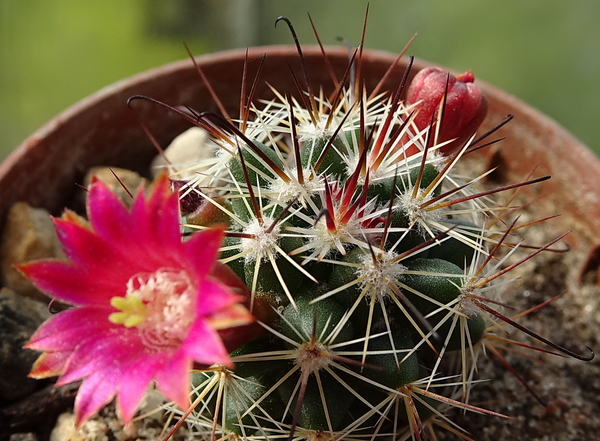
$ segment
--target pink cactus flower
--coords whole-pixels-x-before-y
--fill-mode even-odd
[[[195,362],[205,366],[215,364],[232,366],[228,352],[253,334],[246,329],[231,333],[231,328],[245,326],[254,329],[253,317],[244,305],[249,295],[244,283],[227,267],[216,260],[223,235],[223,229],[213,228],[198,233],[182,242],[177,195],[169,190],[168,179],[163,175],[154,185],[147,197],[139,190],[129,211],[101,181],[92,182],[88,196],[88,222],[70,211],[54,222],[68,261],[44,260],[23,265],[19,269],[48,295],[74,306],[52,317],[37,330],[26,347],[43,352],[34,365],[30,375],[36,379],[59,375],[57,386],[83,380],[74,403],[78,427],[116,396],[117,411],[125,422],[130,422],[151,381],[168,398],[184,409],[189,401],[189,372]]]
[[[430,67],[417,72],[407,92],[406,105],[416,104],[418,111],[414,121],[419,131],[427,128],[436,117],[445,93],[447,92],[442,125],[437,142],[452,141],[439,149],[440,153],[446,155],[450,154],[465,143],[475,132],[485,118],[487,111],[487,101],[481,90],[474,83],[475,78],[471,72],[467,72],[456,77],[438,68]]]

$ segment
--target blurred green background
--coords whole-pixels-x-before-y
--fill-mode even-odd
[[[117,80],[158,65],[185,57],[184,40],[196,54],[235,47],[293,42],[285,26],[273,27],[276,16],[285,15],[292,20],[302,43],[315,43],[307,16],[309,11],[325,44],[340,44],[336,37],[345,37],[351,45],[358,43],[367,0],[104,0],[100,1],[70,0],[0,0],[0,160],[38,127],[76,101]],[[409,53],[459,71],[472,70],[477,77],[513,94],[555,119],[600,155],[600,0],[513,0],[491,1],[457,0],[371,0],[366,47],[398,52],[414,34],[419,33]]]

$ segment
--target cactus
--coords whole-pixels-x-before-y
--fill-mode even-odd
[[[160,176],[147,194],[139,189],[129,210],[101,181],[91,183],[87,202],[88,220],[68,211],[54,223],[68,259],[32,262],[19,267],[42,291],[74,306],[41,325],[26,347],[42,351],[30,374],[40,379],[60,374],[58,385],[83,379],[75,404],[78,427],[114,398],[124,423],[130,423],[150,382],[174,404],[166,406],[181,418],[171,432],[185,422],[193,433],[205,439],[421,439],[442,428],[463,439],[471,439],[451,419],[450,408],[504,416],[468,403],[481,354],[491,354],[507,365],[497,346],[516,344],[500,335],[502,326],[513,326],[545,346],[521,345],[525,348],[589,361],[595,356],[591,349],[583,355],[561,347],[502,313],[501,290],[511,270],[544,251],[554,251],[562,236],[541,247],[523,246],[517,234],[539,221],[522,222],[511,206],[515,191],[548,180],[548,175],[496,188],[479,188],[489,172],[471,176],[457,171],[464,157],[497,141],[489,139],[510,117],[482,135],[476,135],[488,105],[471,72],[455,77],[438,69],[425,69],[409,83],[412,60],[392,91],[367,90],[360,75],[362,48],[353,52],[343,78],[333,76],[333,90],[323,83],[317,94],[298,43],[302,74],[292,73],[297,90],[276,90],[272,101],[253,102],[255,87],[244,88],[239,118],[173,107],[148,97],[134,96],[163,106],[205,131],[216,154],[187,168],[184,175]],[[508,193],[507,204],[498,203],[497,193]],[[526,389],[536,394],[509,365]],[[193,365],[190,387],[186,376]]]
[[[293,76],[301,93],[294,98],[293,91],[275,91],[276,99],[266,103],[245,103],[238,121],[211,113],[191,113],[170,109],[206,131],[220,150],[215,157],[185,170],[197,172],[194,179],[183,181],[173,175],[185,210],[183,222],[189,236],[216,223],[227,224],[220,259],[242,279],[251,293],[250,308],[264,332],[230,353],[235,368],[215,365],[193,374],[192,408],[184,415],[191,431],[207,438],[276,439],[418,439],[440,427],[466,439],[470,439],[445,416],[450,407],[499,415],[468,403],[469,392],[475,383],[475,366],[482,353],[493,350],[500,324],[510,324],[562,354],[589,361],[594,354],[578,355],[526,329],[500,312],[499,293],[509,270],[553,246],[562,236],[512,264],[504,263],[520,247],[511,240],[523,226],[507,206],[499,205],[493,195],[544,182],[547,176],[483,191],[476,188],[487,174],[465,177],[455,170],[462,157],[488,145],[493,130],[477,138],[476,131],[485,116],[486,101],[469,72],[457,78],[436,68],[421,72],[409,87],[410,62],[396,89],[383,93],[366,90],[359,76],[361,49],[352,53],[346,73],[329,96],[314,91],[298,45],[302,72]]]

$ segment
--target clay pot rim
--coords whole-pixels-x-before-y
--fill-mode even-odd
[[[143,71],[112,83],[85,97],[62,111],[31,134],[0,163],[0,185],[6,170],[12,166],[35,145],[34,141],[41,139],[57,129],[85,109],[92,107],[107,97],[129,89],[134,84],[145,82],[158,76],[164,76],[176,71],[190,69],[191,61],[188,57]],[[486,93],[512,106],[521,108],[524,114],[537,119],[545,120],[558,126],[573,143],[579,145],[583,151],[576,151],[582,160],[597,159],[590,149],[550,117],[537,110],[518,98],[484,81],[477,80],[477,84],[484,89]],[[292,45],[274,45],[270,46],[259,46],[246,49],[234,49],[200,55],[195,57],[196,63],[205,64],[220,63],[227,60],[244,58],[248,54],[249,59],[258,58],[265,54],[270,57],[281,55],[297,54],[297,48]],[[390,62],[397,58],[396,54],[386,51],[371,49],[364,49],[363,56],[366,61],[378,60]],[[324,46],[327,56],[343,56],[348,54],[348,49],[338,46]],[[321,48],[317,45],[307,45],[302,47],[303,53],[307,56],[321,55]],[[413,70],[415,72],[429,66],[440,66],[431,62],[415,58]]]
[[[133,75],[103,88],[66,109],[37,130],[10,154],[0,166],[0,193],[3,199],[0,203],[0,221],[11,202],[24,198],[18,196],[10,180],[15,178],[10,173],[15,166],[27,170],[27,161],[32,162],[30,158],[38,156],[37,160],[43,160],[42,154],[43,146],[38,148],[46,138],[60,131],[62,127],[77,119],[78,115],[117,95],[134,95],[134,86],[169,76],[176,72],[194,69],[190,59],[183,59]],[[600,186],[600,161],[588,148],[553,120],[515,97],[484,82],[477,80],[479,84],[485,92],[499,107],[517,111],[520,125],[525,128],[534,121],[538,124],[542,133],[550,135],[556,144],[569,146],[568,156],[574,170],[566,172],[576,188],[582,188],[586,195],[593,195]],[[263,46],[246,49],[236,49],[197,56],[195,60],[204,68],[246,58],[257,59],[266,54],[268,59],[297,57],[297,51],[294,45],[282,45],[278,46]],[[388,52],[375,50],[363,50],[363,66],[380,64],[389,66],[397,59],[397,55]],[[592,228],[595,232],[596,236],[600,237],[600,217],[588,213],[590,206],[582,203],[575,207],[574,213],[583,213],[585,228]],[[565,162],[565,155],[555,147],[553,153],[543,161],[548,161],[550,170],[562,170]],[[337,46],[325,46],[326,55],[333,59],[348,59],[348,49]],[[307,45],[302,48],[305,58],[322,57],[321,49],[315,45]],[[423,68],[435,64],[416,59],[413,68],[413,74]],[[593,200],[591,211],[600,212],[600,201]]]

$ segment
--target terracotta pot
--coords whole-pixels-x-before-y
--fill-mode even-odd
[[[133,110],[126,105],[126,99],[135,94],[146,95],[174,105],[187,105],[198,110],[216,110],[216,106],[190,60],[183,60],[139,74],[103,89],[66,110],[30,136],[0,166],[0,220],[11,204],[20,199],[57,213],[66,203],[85,171],[91,166],[104,165],[121,166],[144,172],[156,151],[141,128],[140,121],[147,126],[161,145],[165,146],[189,124],[146,102],[136,102]],[[510,179],[523,179],[537,165],[536,176],[550,174],[554,178],[542,186],[542,191],[554,206],[552,211],[563,213],[576,232],[571,240],[574,244],[600,241],[600,194],[600,161],[583,145],[553,121],[515,98],[486,84],[481,84],[489,99],[489,112],[485,128],[495,125],[508,114],[515,114],[514,120],[500,130],[499,135],[508,138],[498,146],[483,151],[491,163],[503,162]],[[226,108],[233,116],[237,114],[245,50],[235,50],[197,57],[197,61]],[[295,90],[290,75],[285,67],[289,64],[298,72],[299,62],[295,48],[287,46],[251,48],[248,53],[251,72],[255,72],[263,55],[267,53],[256,97],[273,97],[266,83],[280,90]],[[362,70],[368,86],[372,88],[395,60],[396,55],[375,51],[364,51]],[[331,80],[318,47],[304,47],[304,53],[312,81],[316,85],[331,85]],[[328,60],[340,77],[347,66],[348,54],[343,47],[327,48]],[[403,59],[388,82],[388,87],[396,87],[405,66]],[[413,73],[429,64],[416,61]]]
[[[161,145],[166,147],[174,137],[188,127],[188,123],[147,102],[136,102],[133,110],[126,105],[126,100],[134,94],[146,95],[173,105],[187,105],[198,110],[218,110],[190,60],[182,60],[132,77],[107,87],[64,111],[23,142],[0,166],[0,221],[11,203],[22,200],[57,213],[71,197],[86,170],[95,165],[119,166],[145,172],[156,151],[140,126],[141,121],[148,127]],[[569,239],[572,246],[587,248],[600,240],[600,161],[583,145],[553,121],[515,98],[486,84],[481,84],[489,99],[489,114],[483,128],[492,127],[510,113],[516,117],[497,134],[507,140],[482,152],[491,164],[503,163],[502,172],[508,174],[507,180],[523,179],[536,167],[536,176],[550,174],[554,178],[540,187],[550,213],[563,213],[562,222],[575,231]],[[228,112],[235,116],[238,108],[245,49],[199,56],[196,60]],[[267,83],[280,90],[296,90],[285,66],[289,64],[298,72],[299,60],[295,48],[288,46],[254,47],[248,51],[251,73],[255,72],[263,55],[267,54],[256,93],[257,97],[273,97]],[[368,88],[373,88],[395,59],[396,55],[375,51],[364,51],[362,67]],[[315,86],[332,84],[319,47],[304,47],[304,53],[311,78]],[[349,55],[343,47],[326,48],[330,63],[340,78],[347,65]],[[388,82],[388,87],[396,88],[407,61],[402,59]],[[429,64],[417,60],[413,73]]]
[[[58,214],[72,197],[86,170],[93,166],[104,165],[128,168],[147,174],[149,163],[157,152],[139,124],[145,124],[161,146],[166,147],[173,138],[190,126],[187,122],[148,102],[136,101],[130,109],[125,102],[133,95],[146,95],[172,105],[186,105],[200,111],[218,109],[190,60],[183,60],[132,77],[112,85],[81,101],[55,118],[28,138],[0,166],[0,222],[13,202],[24,201]],[[497,132],[497,137],[506,137],[505,141],[478,152],[490,166],[502,164],[502,181],[513,182],[526,179],[535,167],[535,176],[552,175],[552,179],[530,190],[542,196],[540,202],[548,214],[563,213],[560,222],[573,230],[568,243],[582,251],[592,250],[582,270],[595,270],[599,262],[597,247],[592,246],[600,241],[600,161],[584,146],[552,120],[511,96],[486,84],[481,84],[489,100],[489,113],[483,128],[488,129],[502,121],[506,115],[513,114],[515,119]],[[197,62],[229,113],[235,118],[239,105],[242,68],[246,54],[244,49],[197,57]],[[250,79],[258,68],[262,55],[267,53],[255,98],[272,98],[269,84],[279,90],[296,90],[286,65],[299,72],[300,65],[296,49],[289,46],[276,46],[249,49]],[[365,51],[362,60],[362,71],[368,90],[372,89],[395,61],[396,55],[374,51]],[[304,47],[303,51],[313,84],[333,87],[319,47]],[[348,54],[345,48],[327,48],[328,59],[339,79],[347,67]],[[407,61],[402,60],[389,78],[387,88],[396,89]],[[429,64],[416,60],[412,74]]]

